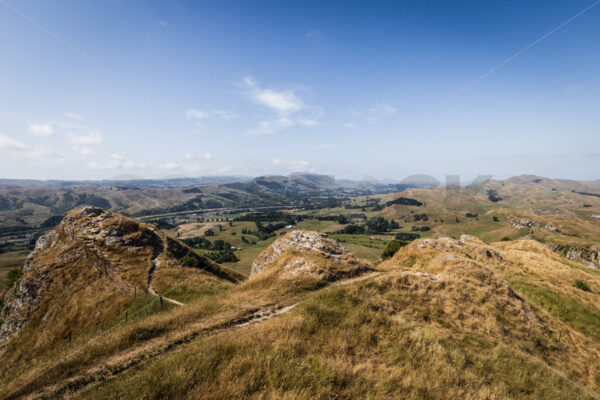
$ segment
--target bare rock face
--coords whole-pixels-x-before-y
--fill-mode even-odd
[[[278,239],[270,246],[260,254],[253,264],[250,276],[252,278],[263,272],[274,270],[283,278],[290,278],[304,276],[331,281],[337,280],[342,277],[356,275],[371,269],[368,264],[359,260],[352,255],[350,251],[328,237],[324,233],[295,230]]]
[[[576,246],[563,244],[549,243],[545,243],[545,246],[551,250],[559,253],[569,260],[573,260],[594,269],[600,269],[600,245],[580,246]]]
[[[473,237],[463,234],[458,240],[456,239],[445,237],[437,239],[424,239],[414,242],[414,246],[419,249],[432,249],[448,253],[445,257],[456,255],[460,255],[469,259],[502,259],[501,254],[492,247]]]
[[[560,228],[550,224],[535,222],[525,218],[513,218],[511,221],[511,226],[517,229],[522,230],[529,230],[531,234],[536,230],[540,230],[548,232],[561,232]]]

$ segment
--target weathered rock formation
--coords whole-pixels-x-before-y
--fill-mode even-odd
[[[85,332],[97,326],[104,320],[108,321],[124,312],[135,297],[148,293],[152,295],[182,280],[192,280],[198,283],[224,282],[232,283],[242,279],[240,275],[196,254],[192,249],[166,235],[157,228],[95,207],[86,207],[69,213],[55,229],[39,238],[34,249],[28,257],[24,265],[22,278],[6,291],[1,317],[4,321],[0,329],[0,351],[27,329],[27,346],[46,347],[67,337]],[[188,260],[187,265],[192,264],[196,268],[184,268],[180,262],[185,256]]]
[[[307,277],[328,281],[334,281],[346,277],[357,275],[371,269],[369,265],[353,256],[350,251],[322,233],[295,230],[278,239],[270,246],[260,254],[253,264],[250,277],[254,277],[262,273],[272,272],[277,274],[282,278]]]

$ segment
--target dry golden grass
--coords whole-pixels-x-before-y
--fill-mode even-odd
[[[209,399],[245,398],[277,399],[281,398],[322,399],[338,398],[479,399],[534,398],[587,399],[595,398],[582,384],[564,375],[546,360],[548,355],[562,350],[538,324],[529,331],[527,318],[517,298],[511,296],[508,284],[473,266],[464,270],[467,280],[396,270],[382,276],[352,284],[324,289],[286,315],[253,325],[196,340],[180,350],[155,359],[141,369],[131,370],[119,378],[72,396],[89,399],[105,399],[131,397],[146,399],[154,398]]]
[[[38,356],[66,345],[77,338],[99,329],[103,323],[108,327],[136,309],[131,310],[147,292],[149,272],[152,258],[157,251],[153,241],[157,234],[161,237],[165,251],[158,257],[160,264],[156,271],[159,293],[165,293],[171,290],[180,298],[187,300],[196,296],[218,292],[242,279],[242,275],[197,256],[201,268],[183,268],[178,261],[185,254],[195,254],[192,250],[149,226],[115,214],[109,214],[100,222],[94,222],[90,215],[80,215],[77,209],[68,215],[62,224],[55,229],[53,239],[57,243],[36,253],[30,262],[30,268],[21,279],[30,288],[42,287],[39,306],[23,317],[28,319],[23,331],[3,345],[2,359],[5,365],[32,363]],[[131,245],[107,245],[94,234],[87,234],[95,230],[114,231],[122,233],[122,238]],[[16,285],[8,295],[19,298],[19,289]]]
[[[123,325],[72,353],[63,348],[3,374],[0,395],[24,395],[56,382],[100,372],[100,365],[117,365],[146,352],[155,352],[151,359],[95,386],[63,393],[67,398],[107,399],[128,398],[155,399],[297,398],[516,399],[591,399],[600,397],[600,346],[599,273],[556,255],[535,241],[502,242],[488,245],[474,238],[461,240],[419,240],[401,249],[392,259],[380,264],[378,276],[326,286],[326,280],[300,274],[282,280],[281,271],[298,257],[306,257],[325,268],[337,266],[330,259],[308,253],[284,252],[275,265],[245,282],[189,302],[185,307],[175,308]],[[246,326],[217,329],[175,347],[176,351],[155,351],[182,337],[241,318],[255,310],[288,305],[301,302],[288,313]],[[574,287],[576,279],[589,283],[591,293]]]

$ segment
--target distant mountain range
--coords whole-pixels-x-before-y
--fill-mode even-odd
[[[240,176],[185,178],[146,180],[142,179],[128,180],[78,181],[0,180],[0,229],[7,227],[14,229],[48,228],[55,225],[62,215],[75,207],[87,205],[109,209],[131,216],[158,215],[179,212],[225,208],[245,208],[278,206],[329,207],[340,206],[344,197],[396,192],[421,185],[362,182],[345,180],[337,181],[333,176],[302,173],[294,173],[288,176],[275,175],[252,178]]]
[[[249,180],[253,178],[246,176],[209,176],[193,178],[178,178],[150,179],[136,178],[129,176],[123,176],[108,180],[39,180],[17,179],[0,179],[0,189],[23,188],[51,188],[60,189],[72,187],[81,187],[81,186],[93,188],[114,187],[126,186],[132,188],[177,188],[196,185],[216,184],[241,181]]]

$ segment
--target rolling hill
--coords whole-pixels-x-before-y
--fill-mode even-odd
[[[196,295],[223,290],[242,279],[241,275],[200,256],[183,244],[166,235],[153,226],[139,223],[128,218],[93,207],[85,207],[69,213],[55,229],[38,239],[35,249],[29,256],[18,280],[8,290],[4,297],[0,333],[0,352],[5,360],[29,359],[52,348],[59,342],[86,334],[97,329],[107,329],[139,302],[154,298],[177,305]]]
[[[458,237],[464,233],[475,235],[487,242],[521,238],[535,239],[568,257],[578,259],[595,268],[600,268],[600,195],[600,185],[578,181],[556,180],[533,176],[521,176],[502,181],[490,181],[466,187],[410,189],[387,197],[385,208],[380,214],[420,228],[425,226],[431,229],[425,236],[437,237],[444,236]]]
[[[63,338],[51,349],[19,345],[20,358],[5,352],[0,358],[7,367],[0,376],[0,394],[5,398],[182,398],[467,398],[510,399],[533,398],[594,399],[600,395],[600,297],[600,276],[597,271],[563,257],[532,239],[487,244],[473,237],[422,239],[400,248],[392,258],[376,266],[365,263],[325,235],[314,232],[293,231],[273,242],[256,260],[251,277],[242,282],[225,269],[196,272],[200,287],[219,285],[218,291],[207,291],[179,306],[173,305],[123,321],[106,332],[77,336],[69,346]],[[139,261],[145,266],[138,276],[130,271],[116,292],[127,292],[126,283],[142,285],[152,258],[151,244]],[[107,282],[100,287],[83,284],[76,275],[63,275],[70,292],[89,287],[86,298],[98,298],[96,292],[105,293]],[[188,271],[166,252],[154,277],[162,268],[171,283],[170,270]],[[46,249],[43,238],[29,265],[39,265],[42,252],[59,263],[63,257]],[[60,243],[70,243],[69,224],[56,229]],[[94,209],[83,209],[92,215],[76,218],[93,231]],[[49,325],[36,324],[37,336],[48,337]],[[30,269],[22,279],[21,286],[42,270]],[[132,235],[139,239],[145,230],[139,227]],[[78,253],[83,265],[88,261],[84,251]],[[26,356],[32,351],[39,353],[34,361]],[[122,224],[131,220],[109,216]],[[174,252],[187,250],[183,247],[173,246]]]

